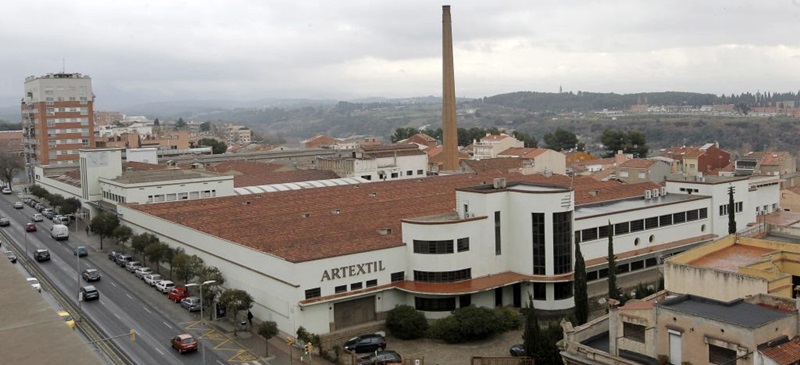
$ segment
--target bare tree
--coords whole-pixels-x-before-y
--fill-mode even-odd
[[[15,174],[25,166],[23,158],[18,152],[13,152],[17,150],[8,140],[0,141],[0,177],[7,187],[11,188],[11,183]]]

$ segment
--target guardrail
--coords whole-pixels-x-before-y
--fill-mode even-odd
[[[108,341],[109,337],[90,319],[84,316],[79,317],[75,315],[79,312],[77,308],[60,289],[53,285],[47,276],[35,265],[30,260],[18,246],[18,243],[6,232],[0,229],[0,234],[7,243],[6,249],[13,251],[17,256],[17,262],[25,267],[29,273],[38,278],[41,286],[49,292],[64,309],[75,319],[76,326],[89,340],[89,344],[95,344],[105,355],[112,364],[119,365],[133,365],[135,364],[114,342]]]

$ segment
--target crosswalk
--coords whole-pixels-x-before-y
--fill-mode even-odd
[[[259,357],[248,350],[240,346],[224,334],[216,330],[203,325],[200,321],[185,322],[181,324],[199,340],[203,340],[210,344],[213,350],[224,357],[227,357],[226,361],[232,364],[251,365],[268,365],[261,361]]]

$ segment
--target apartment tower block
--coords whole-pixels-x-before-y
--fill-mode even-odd
[[[79,160],[79,149],[91,148],[95,146],[94,133],[94,98],[90,76],[75,73],[55,73],[39,77],[31,76],[26,78],[24,87],[25,95],[22,99],[21,106],[24,150],[27,163],[33,165],[62,165],[77,164]]]

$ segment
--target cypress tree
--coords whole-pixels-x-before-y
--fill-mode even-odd
[[[529,294],[529,299],[526,317],[525,318],[525,326],[523,336],[523,345],[527,356],[535,356],[539,348],[538,344],[542,342],[542,335],[540,327],[539,327],[537,315],[533,303],[532,296]]]
[[[613,226],[609,219],[608,224],[608,292],[608,298],[620,299],[616,282],[616,277],[617,269],[613,245]]]
[[[585,262],[580,249],[580,243],[576,241],[575,256],[575,276],[574,283],[575,316],[578,325],[582,325],[588,321],[589,311],[587,277]]]

